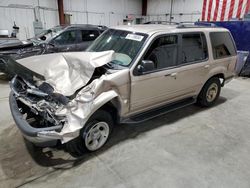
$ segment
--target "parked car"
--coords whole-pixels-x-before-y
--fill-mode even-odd
[[[0,48],[8,47],[13,46],[21,45],[22,43],[23,42],[16,38],[1,38],[0,36]]]
[[[135,25],[133,26],[119,26],[106,31],[84,52],[60,53],[26,58],[13,63],[16,67],[17,76],[11,81],[10,106],[11,111],[16,124],[21,131],[25,138],[37,145],[47,146],[59,142],[66,145],[68,152],[79,155],[87,151],[95,151],[101,148],[109,138],[114,124],[121,123],[138,123],[194,103],[208,107],[213,105],[218,100],[222,86],[234,77],[234,69],[236,62],[236,51],[234,42],[230,33],[227,29],[211,27],[193,27],[173,25]]]
[[[11,73],[12,71],[8,66],[5,60],[4,56],[10,56],[14,59],[19,59],[31,56],[44,54],[58,52],[84,51],[103,31],[107,29],[105,26],[86,25],[77,24],[73,25],[67,25],[57,26],[53,28],[44,31],[40,34],[33,38],[20,42],[16,43],[6,44],[0,48],[0,72],[8,74],[12,77]]]

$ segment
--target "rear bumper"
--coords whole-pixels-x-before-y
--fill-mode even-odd
[[[22,133],[25,138],[36,145],[45,147],[47,146],[51,146],[56,145],[58,141],[58,137],[53,138],[49,137],[44,137],[39,135],[43,135],[39,133],[41,133],[49,131],[57,131],[62,129],[62,126],[55,126],[43,128],[35,128],[30,125],[24,118],[22,113],[19,110],[19,108],[17,104],[16,99],[13,92],[11,92],[9,98],[9,104],[12,115],[15,122],[17,126]]]

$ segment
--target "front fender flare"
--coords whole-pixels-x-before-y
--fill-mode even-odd
[[[60,133],[56,133],[60,135],[61,143],[65,143],[69,141],[78,136],[79,136],[80,131],[85,125],[91,116],[99,109],[104,105],[109,102],[113,99],[117,97],[121,101],[119,96],[117,92],[113,90],[111,90],[102,93],[87,103],[83,103],[79,102],[75,104],[77,104],[75,107],[68,111],[67,116],[67,122]]]
[[[114,99],[114,98],[118,97],[118,99],[121,103],[121,100],[117,92],[113,90],[112,90],[105,92],[101,93],[98,97],[94,99],[93,103],[93,107],[90,114],[89,114],[87,119],[89,119],[91,116],[92,115],[99,109],[107,103]]]

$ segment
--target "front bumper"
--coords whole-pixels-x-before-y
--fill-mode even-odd
[[[11,92],[9,98],[9,103],[11,112],[14,120],[17,126],[22,133],[25,138],[36,145],[45,147],[48,146],[52,146],[57,144],[58,140],[58,138],[52,138],[40,136],[41,135],[40,133],[52,131],[58,131],[62,129],[62,126],[57,125],[57,126],[48,127],[42,128],[36,128],[31,126],[26,120],[23,115],[19,110],[19,108],[15,97],[13,92]]]

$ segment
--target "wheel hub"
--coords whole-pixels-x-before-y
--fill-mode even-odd
[[[85,144],[88,150],[93,151],[97,150],[98,149],[104,145],[108,138],[109,134],[109,127],[107,123],[105,122],[99,122],[95,124],[91,127],[91,128],[87,133],[87,134],[85,138]]]
[[[218,91],[218,85],[214,83],[212,84],[211,84],[207,91],[206,97],[208,102],[210,102],[214,101],[217,95]]]

